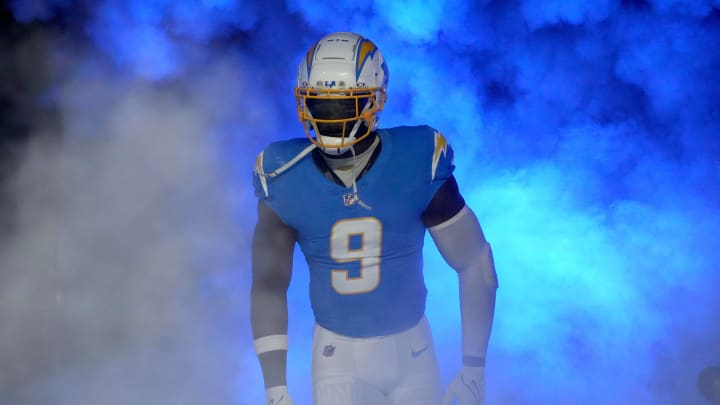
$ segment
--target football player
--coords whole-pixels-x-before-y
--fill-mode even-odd
[[[293,404],[286,383],[287,323],[288,317],[286,292],[291,278],[294,243],[302,248],[310,273],[310,299],[316,322],[313,339],[312,360],[313,397],[315,405],[436,405],[456,399],[460,405],[475,405],[483,403],[485,359],[492,323],[498,282],[489,245],[476,218],[461,196],[453,172],[453,151],[443,134],[428,126],[412,126],[378,129],[378,119],[386,100],[388,69],[381,53],[373,42],[355,33],[336,33],[325,36],[312,46],[299,65],[295,94],[298,114],[308,137],[272,143],[258,155],[253,177],[258,200],[258,219],[253,235],[251,317],[255,347],[261,366],[269,405]],[[461,312],[463,366],[443,396],[435,350],[425,313],[426,291],[422,270],[422,247],[427,229],[442,255],[458,275]]]

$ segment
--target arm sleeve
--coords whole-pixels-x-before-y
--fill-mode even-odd
[[[463,363],[470,366],[483,365],[491,332],[494,314],[496,290],[498,281],[494,266],[490,245],[485,238],[478,220],[469,207],[465,206],[456,215],[444,222],[428,229],[432,238],[446,262],[458,273],[461,314]]]

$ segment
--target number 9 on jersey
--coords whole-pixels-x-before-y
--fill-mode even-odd
[[[360,261],[360,275],[356,277],[350,277],[348,269],[332,269],[331,274],[332,286],[336,292],[343,295],[368,293],[376,289],[380,282],[380,266],[382,225],[378,219],[373,217],[365,217],[341,220],[335,223],[331,229],[330,242],[330,257],[339,264]]]

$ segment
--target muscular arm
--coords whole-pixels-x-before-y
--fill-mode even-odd
[[[423,215],[423,219],[433,239],[444,259],[458,274],[462,324],[462,337],[463,363],[467,366],[483,366],[493,322],[497,281],[490,245],[485,238],[478,220],[460,195],[455,179],[451,177],[438,191]]]
[[[254,340],[268,336],[287,335],[288,310],[287,305],[287,290],[291,278],[293,251],[296,238],[296,233],[292,228],[283,223],[279,217],[263,203],[258,202],[258,220],[254,231],[252,245],[251,321]],[[263,353],[258,356],[262,370],[266,388],[286,385],[286,350],[274,350]]]

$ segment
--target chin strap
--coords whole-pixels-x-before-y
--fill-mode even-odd
[[[348,138],[353,138],[359,129],[361,124],[362,124],[362,119],[357,119],[359,120],[356,120],[354,125],[349,135],[348,134]],[[361,115],[365,113],[368,110],[370,103],[368,102],[361,113]]]
[[[360,119],[356,120],[354,125],[348,137],[349,138],[353,138],[359,129],[363,121],[362,118],[358,118]],[[360,114],[360,116],[361,116],[368,111],[372,103],[370,102],[366,102],[364,107]],[[368,123],[368,127],[369,131],[372,131],[372,123]],[[353,151],[353,156],[354,154],[354,149]]]

